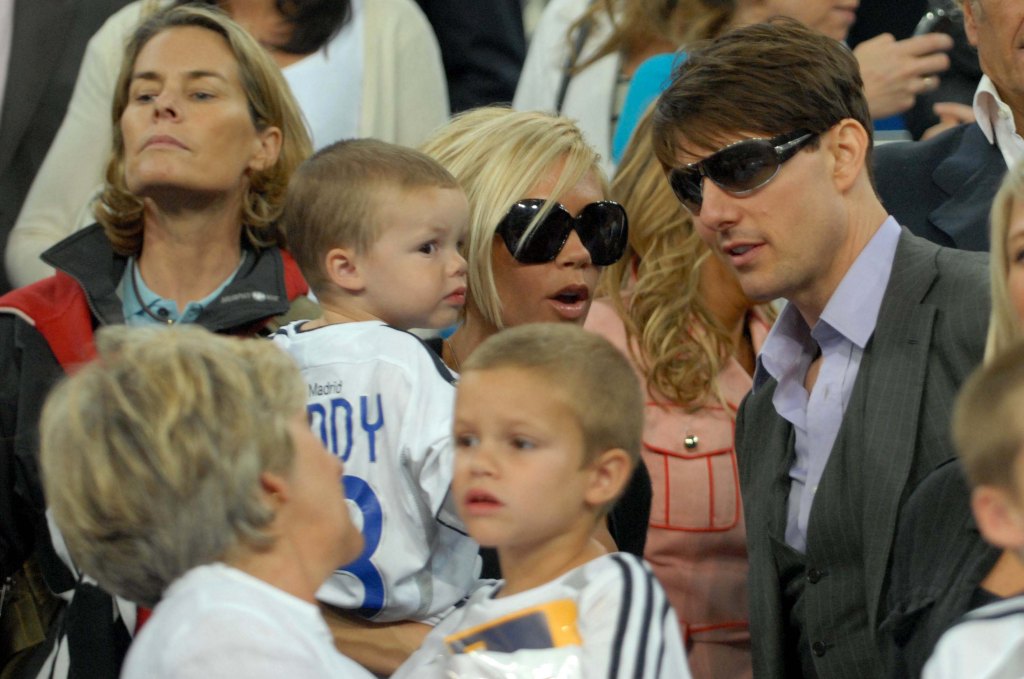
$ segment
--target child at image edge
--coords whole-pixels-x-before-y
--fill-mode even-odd
[[[421,648],[392,677],[489,677],[690,678],[677,620],[662,588],[644,562],[629,553],[608,554],[594,537],[595,529],[626,484],[638,460],[643,416],[641,392],[635,375],[623,356],[603,338],[567,324],[530,324],[508,329],[489,338],[465,361],[457,390],[454,425],[455,457],[452,493],[466,527],[479,544],[496,548],[504,580],[482,587],[431,631]]]
[[[466,262],[458,251],[468,226],[468,203],[456,180],[434,160],[413,150],[368,139],[339,142],[322,150],[304,163],[293,178],[282,218],[290,249],[323,309],[322,319],[292,323],[279,330],[272,339],[296,358],[307,386],[307,408],[311,425],[330,452],[340,457],[345,465],[344,488],[364,537],[364,549],[358,560],[337,570],[317,592],[318,600],[379,622],[411,620],[433,623],[472,591],[479,571],[478,546],[466,534],[454,512],[446,509],[452,466],[451,423],[455,377],[408,328],[443,328],[456,322],[466,296]]]
[[[986,541],[1024,560],[1024,397],[1024,343],[1016,343],[975,373],[966,384],[957,400],[953,421],[954,440],[972,491],[972,508],[979,531]],[[939,679],[969,677],[973,679],[999,679],[1024,676],[1024,595],[1018,595],[974,609],[941,637],[922,674],[925,679]],[[1024,592],[1024,581],[1018,587]]]

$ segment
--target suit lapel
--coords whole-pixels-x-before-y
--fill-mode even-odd
[[[747,436],[743,442],[743,453],[739,455],[740,474],[745,506],[757,513],[750,520],[758,524],[765,533],[783,539],[785,534],[789,485],[789,471],[794,459],[794,431],[792,425],[776,413],[772,399],[777,385],[773,379],[762,380],[756,400],[748,397],[744,403]],[[754,491],[748,496],[747,490]]]
[[[864,485],[864,544],[865,576],[868,602],[879,602],[903,491],[914,459],[918,432],[918,422],[936,309],[921,302],[937,276],[934,247],[920,242],[904,229],[897,250],[875,331],[867,355],[865,392],[864,423],[853,423],[863,430],[862,452],[865,468],[884,472]],[[877,627],[877,609],[869,608],[871,627]]]
[[[756,394],[749,395],[743,403],[737,423],[737,433],[743,432],[743,441],[736,440],[747,530],[749,557],[751,561],[749,599],[753,632],[751,640],[756,673],[769,677],[785,677],[785,662],[783,653],[785,634],[782,595],[777,583],[779,577],[772,546],[772,537],[782,540],[785,535],[789,484],[788,475],[793,457],[793,429],[789,422],[777,415],[772,400],[776,384],[774,380],[762,381]]]
[[[978,228],[978,225],[987,225],[991,201],[1006,170],[1005,162],[997,147],[989,143],[978,126],[974,124],[967,127],[955,152],[936,166],[932,178],[936,185],[950,197],[929,214],[929,220],[934,226],[948,235],[959,249],[988,251],[988,228]]]
[[[60,35],[62,27],[71,25],[75,9],[71,0],[15,0],[11,54],[0,122],[0,169],[7,166],[34,114],[53,71],[58,65],[64,45]]]

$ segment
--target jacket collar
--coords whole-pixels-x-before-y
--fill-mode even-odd
[[[934,226],[948,235],[959,249],[985,251],[989,250],[988,215],[992,200],[1006,171],[1006,166],[999,149],[989,142],[976,123],[966,127],[954,152],[936,166],[931,177],[936,185],[950,197],[929,214],[928,219]]]
[[[236,276],[216,299],[203,310],[195,322],[211,330],[220,332],[246,328],[255,322],[285,313],[290,306],[289,295],[285,285],[284,261],[278,248],[270,248],[255,252],[245,262]],[[101,324],[123,323],[122,301],[116,292],[127,263],[127,258],[114,252],[102,228],[94,224],[61,241],[42,254],[43,261],[66,273],[78,282],[85,292],[89,307]]]

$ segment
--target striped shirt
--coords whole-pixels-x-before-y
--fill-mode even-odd
[[[662,588],[646,564],[632,554],[616,553],[597,558],[539,587],[503,598],[496,598],[503,582],[477,590],[465,604],[442,621],[427,637],[422,647],[393,675],[393,679],[454,676],[501,677],[555,676],[560,677],[655,679],[689,679],[689,673],[677,620]]]

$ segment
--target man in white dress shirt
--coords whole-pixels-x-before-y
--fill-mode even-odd
[[[1024,4],[1010,0],[961,0],[967,37],[977,49],[983,75],[974,98],[974,111],[977,122],[959,126],[925,142],[886,145],[878,149],[875,158],[876,185],[883,203],[899,222],[915,233],[942,245],[970,250],[989,249],[988,214],[993,197],[1006,170],[1024,158],[1024,140],[1019,132],[1024,126],[1024,65],[1020,61],[1020,48],[1024,40]]]

